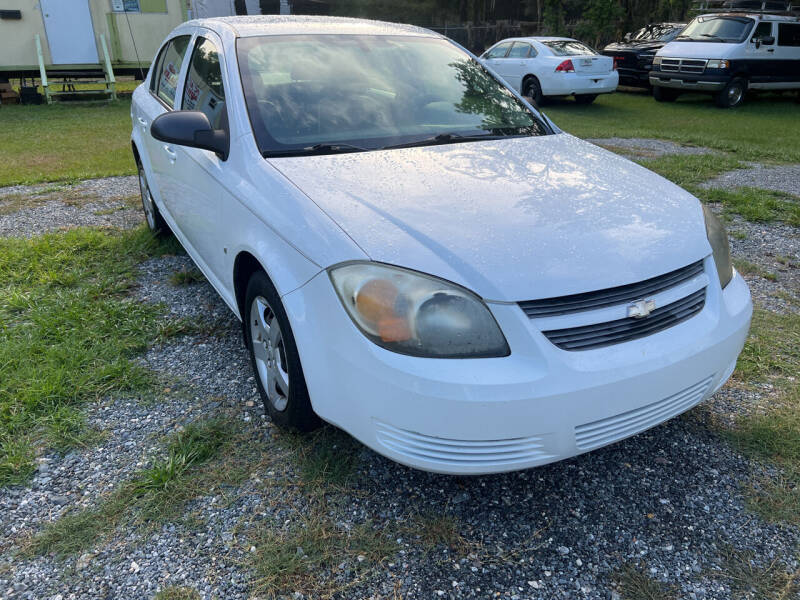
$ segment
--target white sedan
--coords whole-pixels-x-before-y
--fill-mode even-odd
[[[523,95],[531,98],[540,105],[545,97],[574,95],[576,101],[583,104],[590,104],[596,99],[597,95],[614,92],[618,86],[619,78],[613,58],[601,55],[590,47],[574,39],[557,37],[528,37],[506,39],[494,45],[481,56],[481,60],[503,78],[512,87]]]
[[[472,474],[516,470],[560,460],[623,439],[685,411],[713,394],[730,376],[747,334],[752,308],[748,287],[731,266],[727,238],[720,222],[689,193],[636,164],[562,132],[463,49],[425,29],[360,20],[306,17],[247,17],[184,22],[168,36],[132,102],[132,141],[147,222],[154,231],[172,231],[243,325],[243,333],[266,410],[278,425],[307,431],[325,421],[342,428],[374,450],[404,464],[431,471]]]

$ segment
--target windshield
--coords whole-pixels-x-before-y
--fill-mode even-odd
[[[699,41],[725,43],[738,43],[745,40],[754,22],[751,18],[734,16],[701,16],[696,18],[677,36],[676,41]]]
[[[473,139],[478,136],[541,135],[549,131],[540,119],[471,57],[451,43],[437,38],[401,36],[345,35],[291,35],[240,38],[236,46],[248,111],[259,147],[265,156],[368,150],[420,143],[451,143]]]
[[[661,41],[665,42],[670,41],[681,31],[682,26],[659,24],[655,24],[644,27],[633,34],[630,39],[633,41]]]
[[[542,43],[549,48],[552,53],[557,56],[595,55],[597,52],[589,47],[577,41],[543,41]]]

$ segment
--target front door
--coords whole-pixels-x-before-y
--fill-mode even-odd
[[[89,6],[89,0],[40,0],[40,4],[48,43],[50,50],[52,64],[56,65],[77,64],[94,64],[99,63],[98,53]]]

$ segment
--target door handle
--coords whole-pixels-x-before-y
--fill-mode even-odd
[[[142,129],[146,130],[147,128],[148,123],[147,123],[146,119],[145,119],[141,117],[137,117],[137,119]]]
[[[168,156],[171,162],[175,162],[176,158],[177,160],[177,155],[175,151],[169,146],[164,144],[163,148],[165,152]]]
[[[767,50],[767,52],[774,53],[775,49],[774,51],[774,48],[771,48]]]

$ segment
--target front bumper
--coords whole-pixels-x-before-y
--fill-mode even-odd
[[[586,75],[577,73],[561,73],[542,80],[542,90],[544,95],[551,95],[555,96],[566,95],[601,94],[614,92],[618,86],[619,80],[619,74],[615,71],[609,74]]]
[[[747,335],[752,309],[748,287],[737,273],[723,292],[716,281],[709,280],[705,308],[694,317],[671,328],[648,337],[593,350],[570,352],[554,347],[516,304],[490,304],[491,309],[506,335],[512,351],[509,357],[485,359],[425,359],[394,354],[371,343],[358,331],[342,308],[325,271],[283,299],[294,331],[314,409],[324,419],[340,427],[377,452],[403,464],[429,471],[456,474],[482,474],[516,470],[558,461],[617,441],[656,425],[696,405],[719,388],[731,374]],[[706,273],[716,273],[710,257],[706,259]]]
[[[649,76],[650,86],[686,90],[684,91],[716,92],[721,90],[726,86],[730,79],[729,75],[722,75],[707,73],[697,75],[672,72],[652,71]]]

